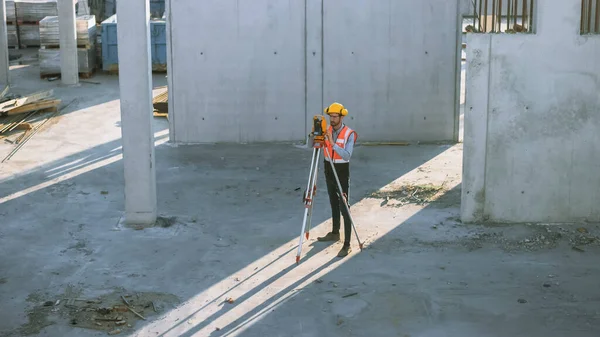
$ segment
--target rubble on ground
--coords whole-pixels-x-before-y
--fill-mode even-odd
[[[127,291],[122,289],[97,297],[86,297],[68,288],[64,295],[56,296],[50,296],[43,294],[33,294],[27,299],[34,304],[28,313],[29,321],[21,327],[19,332],[23,335],[29,335],[36,334],[46,327],[55,324],[67,324],[73,327],[103,331],[110,335],[116,335],[133,330],[137,322],[143,320],[148,320],[154,316],[165,313],[181,302],[176,296],[164,293]]]

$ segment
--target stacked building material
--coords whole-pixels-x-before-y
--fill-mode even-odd
[[[59,26],[59,20],[57,16],[49,16],[40,21],[40,37],[41,47],[39,51],[39,57],[40,77],[58,76],[61,72]],[[78,47],[78,65],[80,76],[85,77],[89,77],[95,71],[97,52],[96,48],[97,30],[95,15],[81,15],[76,18],[77,41]]]
[[[18,46],[19,45],[18,38],[17,30],[17,26],[13,24],[7,24],[7,31],[8,45],[10,48],[14,48]]]
[[[40,43],[43,48],[58,48],[60,42],[59,33],[59,21],[58,16],[48,16],[40,21],[39,28]],[[77,39],[77,45],[80,47],[88,47],[92,45],[96,42],[96,35],[97,29],[94,15],[83,15],[77,17],[76,21]]]
[[[15,10],[15,4],[14,0],[7,0],[5,1],[6,11],[6,17],[7,23],[12,24],[14,25],[16,21]]]
[[[7,28],[8,42],[9,48],[14,48],[19,46],[16,17],[15,14],[15,4],[14,0],[5,0]]]
[[[24,24],[23,25],[19,24],[17,28],[18,30],[18,39],[21,46],[24,47],[40,46],[40,33],[38,25]]]
[[[47,16],[58,16],[57,0],[17,0],[15,4],[16,6],[16,17],[17,21],[25,23],[37,24],[37,23]]]
[[[39,49],[39,59],[40,77],[43,78],[55,76],[59,76],[61,73],[61,66],[60,49]],[[78,48],[78,68],[81,77],[86,78],[91,76],[95,69],[96,54],[95,49],[89,48]]]

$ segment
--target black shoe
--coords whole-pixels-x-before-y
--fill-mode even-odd
[[[340,239],[340,233],[336,233],[330,232],[329,233],[322,237],[318,237],[317,240],[322,242],[331,241],[339,241]]]
[[[339,252],[337,256],[340,257],[344,257],[351,253],[352,249],[350,245],[344,245],[340,251]]]

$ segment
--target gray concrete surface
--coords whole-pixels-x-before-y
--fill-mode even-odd
[[[600,35],[579,35],[581,2],[577,0],[557,2],[538,2],[536,34],[517,35],[509,34],[468,34],[467,51],[468,58],[465,133],[465,160],[462,221],[479,221],[483,219],[507,222],[563,222],[600,220],[600,195],[597,188],[600,184],[599,156],[600,136],[597,132],[600,122],[600,81],[600,66],[596,61],[600,51]],[[561,49],[555,49],[555,41],[560,41]]]
[[[93,79],[103,84],[68,88],[37,79],[35,64],[13,70],[19,90],[55,87],[58,96],[67,101],[72,97],[80,98],[58,121],[33,138],[10,162],[0,165],[0,256],[0,336],[106,336],[105,332],[71,326],[64,298],[92,299],[120,289],[131,294],[157,292],[177,296],[181,302],[176,306],[158,305],[158,314],[144,308],[145,321],[128,320],[132,328],[123,327],[122,336],[392,336],[462,337],[466,336],[589,337],[600,334],[600,292],[595,285],[600,273],[597,262],[600,228],[597,224],[527,225],[500,226],[464,225],[459,221],[462,145],[416,145],[404,147],[358,146],[352,163],[351,206],[365,249],[361,253],[353,240],[354,253],[342,260],[334,256],[342,245],[315,243],[315,237],[328,232],[331,222],[321,173],[310,240],[305,243],[301,263],[296,266],[295,257],[303,209],[300,197],[307,178],[310,151],[291,144],[170,146],[165,119],[154,119],[159,213],[164,218],[176,217],[172,223],[138,230],[122,223],[124,196],[117,77],[97,76]],[[439,198],[425,205],[401,204],[401,187],[427,184],[443,188]],[[44,309],[43,302],[59,300],[61,304]],[[164,77],[154,77],[154,87],[164,84]]]
[[[171,99],[173,105],[172,140],[179,143],[290,141],[304,140],[309,131],[310,119],[336,100],[348,107],[351,119],[357,129],[363,130],[360,136],[362,141],[433,141],[457,139],[459,49],[459,0],[393,1],[377,1],[353,3],[342,1],[273,2],[264,0],[251,2],[202,0],[170,1],[169,41],[172,64],[170,71],[170,86],[175,89]],[[203,43],[190,43],[190,32],[194,32],[194,39]]]

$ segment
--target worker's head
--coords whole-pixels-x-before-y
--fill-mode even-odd
[[[342,104],[335,102],[328,107],[323,111],[329,115],[330,125],[335,128],[341,124],[344,117],[348,114],[348,111]]]

